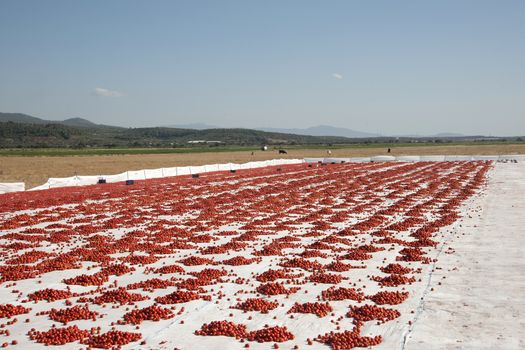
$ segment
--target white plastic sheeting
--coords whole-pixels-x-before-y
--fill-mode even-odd
[[[374,156],[376,157],[371,157],[371,161],[376,162],[391,161],[395,161],[396,159],[396,157],[392,156]]]
[[[405,162],[412,162],[421,161],[420,156],[399,156],[394,160],[398,161]]]
[[[371,158],[369,157],[351,157],[353,158],[348,158],[350,162],[370,162],[371,160]]]
[[[304,158],[304,161],[307,163],[315,163],[324,162],[324,159],[326,158]]]
[[[306,158],[303,160],[307,163],[335,163],[354,162],[370,162],[372,158],[366,157],[353,157],[351,158]]]
[[[525,155],[500,155],[498,159],[499,160],[512,160],[521,161],[525,161]]]
[[[347,159],[349,158],[335,158],[329,157],[331,158],[325,158],[323,162],[326,163],[341,163],[350,161]]]
[[[445,161],[469,161],[473,159],[473,156],[469,155],[448,155],[446,156],[445,157]]]
[[[472,159],[475,160],[491,160],[495,161],[499,160],[499,156],[495,155],[478,155],[476,156],[472,156]]]
[[[19,183],[0,183],[0,194],[12,192],[24,191],[25,189],[25,183],[21,182],[17,182]]]
[[[445,161],[445,156],[443,155],[424,155],[419,157],[420,159],[420,161]]]
[[[420,156],[386,156],[364,157],[338,158],[306,158],[303,160],[307,163],[336,163],[351,162],[392,161],[407,162],[428,161],[432,161],[436,162],[441,161],[459,161],[482,160],[490,160],[497,161],[506,160],[525,161],[525,155],[472,155],[474,156],[466,155],[451,155],[447,156],[443,155],[424,155]]]
[[[293,164],[299,164],[305,161],[301,159],[274,159],[272,160],[251,162],[242,164],[226,163],[228,164],[216,164],[197,166],[176,167],[155,169],[131,170],[120,174],[110,175],[86,176],[76,176],[64,178],[49,178],[47,182],[29,190],[41,190],[60,187],[92,185],[97,183],[99,179],[103,179],[108,183],[123,182],[127,180],[140,180],[151,179],[175,176],[198,174],[211,172],[259,168],[269,166]]]

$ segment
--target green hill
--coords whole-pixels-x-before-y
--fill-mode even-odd
[[[8,116],[0,119],[0,148],[28,148],[51,147],[81,148],[86,147],[188,147],[205,144],[211,147],[221,145],[238,145],[249,146],[272,145],[302,145],[348,143],[352,140],[342,137],[321,137],[267,132],[249,129],[213,129],[199,130],[161,127],[149,128],[121,128],[94,124],[79,118],[71,119],[59,123],[23,115]],[[23,121],[17,123],[13,119]]]
[[[43,124],[49,123],[51,122],[45,120],[20,113],[1,113],[0,111],[0,122],[13,122],[22,123]]]
[[[112,126],[100,124],[96,124],[88,120],[81,118],[71,118],[61,121],[51,120],[47,120],[20,113],[0,113],[0,122],[10,122],[28,124],[59,124],[73,127],[77,127],[95,129],[107,128],[118,129],[123,129],[120,127]]]
[[[163,127],[141,128],[126,128],[96,124],[81,118],[72,118],[61,121],[54,121],[46,120],[19,113],[0,113],[0,148],[143,148],[176,148],[232,146],[256,146],[267,145],[271,146],[318,145],[389,143],[395,144],[404,143],[482,142],[516,141],[521,143],[523,139],[518,137],[506,138],[474,136],[451,137],[453,136],[433,137],[385,137],[351,138],[336,136],[315,136],[237,128],[221,128],[198,130],[194,129]]]

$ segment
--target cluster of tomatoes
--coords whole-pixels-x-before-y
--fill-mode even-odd
[[[95,335],[88,338],[84,343],[89,346],[93,348],[111,349],[125,345],[129,343],[136,342],[142,338],[142,334],[140,333],[127,332],[123,331],[112,330],[107,332],[103,334]]]
[[[345,316],[350,317],[357,321],[363,322],[368,321],[377,320],[383,322],[389,321],[397,318],[401,315],[399,311],[394,309],[389,309],[381,307],[374,305],[365,305],[361,306],[350,306],[350,311]]]
[[[91,312],[87,306],[74,306],[74,307],[57,310],[58,309],[52,309],[49,313],[49,318],[55,321],[65,324],[72,321],[81,320],[89,320],[96,321],[97,315],[98,317],[98,312],[92,311]]]
[[[360,302],[365,299],[364,293],[353,288],[348,288],[342,287],[338,288],[332,287],[328,289],[321,292],[321,297],[323,300],[332,301],[348,300],[352,300]]]
[[[52,302],[58,300],[65,299],[69,298],[75,295],[68,290],[61,290],[46,288],[48,289],[39,290],[32,293],[28,295],[28,299],[35,302],[42,300],[47,300],[45,301]]]
[[[382,305],[386,304],[393,305],[401,304],[403,302],[408,298],[409,294],[408,292],[390,291],[382,291],[373,295],[366,297],[371,300],[378,305]]]
[[[382,341],[382,337],[380,336],[371,337],[361,336],[359,327],[355,327],[352,331],[348,330],[343,332],[337,332],[339,333],[332,332],[319,336],[315,339],[319,342],[324,343],[328,345],[334,350],[341,350],[352,349],[356,347],[364,348],[374,346],[380,344]]]
[[[320,317],[324,317],[334,310],[329,303],[324,303],[314,302],[312,303],[305,303],[301,304],[297,303],[287,312],[290,313],[305,313],[314,314]]]
[[[256,291],[264,295],[270,296],[282,294],[287,295],[297,292],[300,289],[297,287],[292,287],[288,288],[283,285],[284,284],[278,283],[269,282],[269,283],[262,284],[257,287]]]
[[[290,279],[300,277],[303,275],[301,274],[294,274],[289,270],[283,269],[273,270],[275,269],[270,269],[256,276],[256,280],[260,282],[272,282],[278,279]]]
[[[134,324],[136,325],[141,323],[146,320],[154,321],[158,321],[162,319],[169,319],[174,317],[174,313],[169,309],[161,307],[154,305],[141,309],[133,310],[125,314],[124,314],[123,318],[126,323]]]
[[[234,308],[246,311],[257,311],[263,313],[267,313],[272,310],[276,309],[279,305],[279,303],[274,301],[270,301],[266,299],[260,298],[251,298],[239,303],[232,308]]]
[[[156,302],[163,304],[171,304],[186,303],[190,301],[200,299],[204,297],[196,293],[192,291],[177,290],[169,294],[164,296],[160,296],[155,299]]]
[[[222,336],[233,337],[237,339],[241,339],[246,337],[247,331],[246,326],[241,324],[236,324],[232,322],[222,320],[224,321],[214,321],[207,324],[203,324],[200,330],[196,330],[195,333],[196,335],[207,336]]]
[[[344,279],[346,279],[342,276],[337,274],[325,273],[313,273],[309,278],[309,282],[328,284],[338,284]]]
[[[162,279],[158,278],[154,278],[146,280],[135,283],[132,283],[126,286],[127,290],[142,289],[146,291],[152,291],[156,289],[165,289],[171,286],[175,286],[175,283],[169,280]]]
[[[411,284],[417,280],[413,277],[408,277],[401,274],[396,274],[394,273],[384,277],[376,276],[372,277],[372,281],[373,280],[379,283],[379,285],[383,286],[396,287],[400,285]]]
[[[0,318],[10,318],[17,315],[29,313],[30,309],[19,305],[5,304],[0,304]]]
[[[62,345],[73,342],[77,341],[81,341],[89,337],[90,333],[89,331],[80,329],[76,325],[67,327],[59,328],[52,328],[47,331],[38,331],[32,328],[28,333],[29,338],[39,343],[42,343],[46,345]]]
[[[111,303],[123,305],[126,304],[133,304],[140,301],[147,299],[147,297],[137,293],[129,293],[125,288],[121,287],[120,288],[109,290],[93,298],[92,303],[101,305],[99,304]]]
[[[292,340],[296,337],[285,327],[276,326],[272,327],[268,327],[258,330],[250,332],[245,336],[249,341],[266,342],[285,342],[289,340]]]

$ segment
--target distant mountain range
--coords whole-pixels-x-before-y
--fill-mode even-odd
[[[353,130],[352,129],[336,127],[325,125],[316,126],[307,128],[270,128],[266,127],[256,128],[252,128],[255,130],[277,133],[294,134],[298,135],[319,136],[334,136],[352,138],[363,138],[380,137],[381,135],[377,134]],[[173,125],[172,127],[200,130],[215,129],[222,128],[218,126],[201,123],[191,123],[189,124],[181,124]]]
[[[257,130],[272,132],[288,133],[301,135],[322,136],[335,136],[353,138],[362,138],[381,137],[381,135],[377,134],[359,131],[354,130],[346,128],[336,127],[325,125],[316,126],[302,129],[300,128],[292,128],[288,129],[280,128],[257,128]]]
[[[203,123],[189,123],[187,124],[182,124],[166,125],[166,127],[178,128],[187,129],[201,130],[214,129],[220,129],[224,127],[222,127],[216,126]]]
[[[343,144],[376,144],[414,142],[438,142],[477,141],[496,140],[505,138],[474,136],[462,136],[458,134],[444,133],[433,136],[385,136],[323,125],[302,129],[298,128],[292,129],[267,128],[255,129],[231,128],[220,128],[205,124],[190,124],[166,127],[128,128],[97,124],[82,118],[71,118],[60,121],[43,119],[20,113],[0,113],[0,148],[43,148],[47,147],[64,148],[82,148],[86,147],[103,148],[121,147],[126,148],[171,148],[200,147],[235,146],[257,146],[268,145],[277,148],[299,145],[314,145],[325,146]]]
[[[90,147],[184,147],[197,144],[205,144],[210,146],[225,145],[240,145],[251,146],[274,145],[279,147],[290,145],[317,145],[344,144],[356,142],[349,138],[334,136],[314,136],[290,134],[238,128],[216,128],[200,130],[185,128],[161,127],[139,128],[125,128],[96,124],[81,118],[71,118],[61,121],[46,120],[19,113],[0,113],[0,147],[8,148],[29,147],[73,147],[77,148]]]
[[[432,137],[437,138],[464,137],[465,135],[458,133],[453,133],[447,132],[430,135],[405,134],[401,135],[383,135],[355,130],[341,127],[335,127],[327,125],[321,125],[307,128],[267,128],[269,127],[253,128],[256,130],[271,132],[313,136],[334,136],[352,138],[366,138],[389,137],[416,138]],[[171,127],[200,130],[215,129],[220,129],[221,127],[215,125],[211,125],[203,123],[191,123],[189,124],[180,124],[169,126]]]
[[[275,133],[314,136],[339,137],[349,138],[353,139],[358,138],[372,138],[389,137],[412,138],[446,138],[465,137],[465,135],[458,133],[440,133],[432,135],[422,135],[412,134],[394,135],[386,136],[373,133],[358,131],[351,129],[326,125],[321,125],[307,128],[254,128],[253,130]],[[39,124],[57,124],[81,128],[98,129],[102,128],[125,129],[120,127],[94,123],[86,119],[76,117],[63,120],[47,120],[20,113],[0,113],[0,122],[7,122],[9,121],[18,123]],[[172,128],[194,130],[232,129],[204,123],[190,123],[186,124],[179,124],[164,126],[166,128]]]
[[[408,134],[396,135],[392,135],[392,137],[415,138],[429,137],[436,138],[451,138],[462,137],[466,137],[466,135],[460,133],[442,132],[444,133],[440,133],[429,135]]]
[[[10,122],[32,124],[57,124],[69,126],[73,127],[88,128],[119,128],[119,127],[100,124],[96,124],[86,119],[80,118],[75,117],[60,121],[56,120],[47,120],[20,113],[0,113],[0,122]]]
[[[325,125],[316,126],[307,128],[267,128],[261,127],[252,129],[256,130],[268,132],[289,134],[313,136],[333,136],[353,138],[361,138],[380,137],[380,135],[371,133],[363,132],[345,128],[342,128]],[[224,128],[219,126],[202,123],[191,123],[187,124],[180,124],[170,125],[169,127],[192,129],[198,130],[217,129]]]

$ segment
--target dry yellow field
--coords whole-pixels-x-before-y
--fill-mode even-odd
[[[117,174],[127,170],[150,169],[166,167],[220,163],[243,163],[256,160],[263,160],[277,158],[327,157],[326,149],[302,149],[300,150],[289,150],[287,155],[278,155],[276,151],[256,151],[254,155],[249,151],[172,154],[117,155],[73,156],[55,156],[51,157],[37,156],[0,156],[0,182],[26,182],[26,188],[35,187],[46,182],[49,177],[67,177],[75,175],[88,175]],[[525,154],[525,144],[511,144],[507,145],[489,145],[421,146],[392,148],[391,155],[470,155]],[[386,148],[356,148],[332,149],[332,157],[349,157],[386,155]]]

